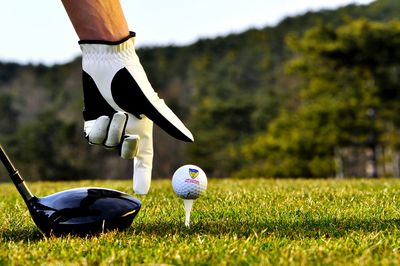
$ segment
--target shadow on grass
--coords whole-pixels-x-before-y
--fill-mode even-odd
[[[320,219],[299,219],[294,221],[272,220],[266,220],[263,222],[254,222],[246,219],[242,219],[223,221],[214,220],[214,221],[204,219],[192,224],[190,228],[186,228],[184,225],[173,222],[158,222],[143,224],[135,228],[129,229],[136,233],[142,233],[146,235],[156,235],[160,236],[175,235],[193,235],[198,234],[221,235],[234,235],[238,237],[247,237],[255,234],[260,235],[269,235],[273,234],[279,237],[284,237],[292,239],[307,238],[337,238],[348,235],[353,232],[362,232],[366,233],[387,231],[392,229],[394,230],[400,227],[400,219],[370,219],[366,220],[354,218],[345,219],[329,218],[322,218]]]
[[[93,237],[99,237],[106,234],[117,234],[124,231],[118,231],[117,229],[109,230],[103,233],[101,232],[86,234],[63,234],[59,235],[51,234],[43,234],[37,229],[25,228],[27,229],[7,230],[0,231],[0,239],[3,241],[8,241],[19,242],[21,241],[25,243],[28,242],[36,242],[42,240],[46,238],[78,238],[85,239]]]
[[[38,229],[29,227],[29,228],[12,229],[8,229],[0,231],[0,236],[3,240],[8,241],[12,241],[17,242],[21,241],[26,242],[35,242],[40,240],[44,238],[44,236]]]
[[[135,223],[127,230],[120,233],[130,235],[143,235],[163,237],[174,235],[182,236],[202,234],[206,235],[225,236],[229,235],[246,238],[252,235],[264,236],[273,235],[290,239],[311,238],[340,238],[354,232],[359,233],[383,232],[384,231],[397,230],[400,226],[400,219],[359,219],[355,218],[341,219],[324,217],[319,219],[299,219],[291,221],[281,220],[266,220],[262,222],[248,220],[244,218],[232,220],[215,220],[203,219],[192,223],[190,228],[186,228],[180,221],[156,221],[148,223],[144,222]],[[37,229],[33,227],[27,227],[19,229],[8,229],[0,231],[0,238],[6,241],[22,242],[36,242],[46,237]]]

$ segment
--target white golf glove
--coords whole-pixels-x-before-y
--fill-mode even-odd
[[[134,159],[134,178],[133,190],[139,194],[147,194],[150,187],[153,155],[153,138],[152,134],[153,126],[152,121],[172,136],[180,140],[192,142],[193,136],[180,120],[155,92],[148,80],[144,70],[135,51],[134,44],[135,34],[131,32],[127,38],[117,42],[90,40],[83,40],[79,42],[82,52],[82,74],[84,98],[84,131],[90,144],[102,145],[110,149],[118,149],[121,156],[126,159]]]

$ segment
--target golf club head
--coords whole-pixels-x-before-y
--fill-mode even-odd
[[[43,233],[48,234],[60,235],[67,234],[82,235],[93,234],[115,229],[122,230],[130,226],[133,220],[139,211],[142,203],[137,199],[125,193],[115,190],[102,188],[90,187],[88,188],[79,188],[67,190],[60,192],[41,198],[34,197],[27,202],[28,208],[35,223]]]

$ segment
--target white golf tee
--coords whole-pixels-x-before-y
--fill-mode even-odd
[[[186,212],[185,225],[186,227],[190,227],[190,215],[192,208],[194,200],[190,199],[185,199],[184,202],[184,207]]]

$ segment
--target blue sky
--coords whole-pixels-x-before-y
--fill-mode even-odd
[[[130,29],[137,32],[137,46],[175,44],[182,45],[191,43],[200,38],[219,36],[234,32],[240,32],[252,27],[273,26],[285,17],[300,14],[310,10],[318,10],[322,8],[334,8],[352,3],[365,4],[372,2],[372,0],[281,0],[277,1],[263,0],[205,0],[199,1],[171,0],[167,1],[153,0],[121,0]],[[60,0],[42,0],[38,1],[26,0],[13,0],[1,5],[0,13],[0,32],[3,39],[0,43],[0,61],[10,61],[22,63],[44,63],[50,65],[56,63],[64,63],[72,59],[80,54],[77,37],[62,5]]]

